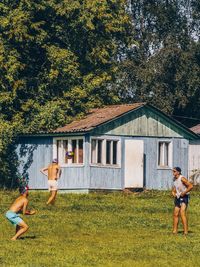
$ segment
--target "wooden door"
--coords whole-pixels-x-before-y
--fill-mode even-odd
[[[143,140],[125,140],[125,188],[143,188],[144,182],[143,160],[144,148],[144,144]]]

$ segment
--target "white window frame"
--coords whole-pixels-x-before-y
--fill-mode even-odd
[[[109,137],[97,136],[93,136],[91,137],[90,138],[90,166],[109,168],[121,168],[121,140],[118,138]],[[92,140],[102,140],[102,159],[101,163],[92,163]],[[106,164],[106,141],[111,141],[111,154],[110,156],[112,161],[113,155],[112,156],[113,149],[113,141],[117,141],[117,164]],[[97,158],[97,154],[98,152],[96,148],[96,150],[96,160]]]
[[[160,169],[171,169],[172,167],[172,150],[173,152],[172,145],[172,141],[170,140],[159,140],[157,143],[157,168]],[[168,165],[164,165],[165,159],[165,148],[166,150],[165,146],[166,142],[168,145]],[[163,165],[159,165],[159,160],[160,162],[159,155],[160,155],[159,150],[161,142],[163,144],[163,148],[161,152],[162,152],[162,157]]]
[[[103,139],[101,138],[92,138],[91,141],[91,145],[90,154],[91,160],[89,161],[93,164],[98,165],[102,165],[103,163],[103,156],[102,156],[104,152],[104,148]],[[100,141],[102,141],[101,154],[101,163],[92,163],[92,152],[93,154],[92,149],[92,142],[93,140]],[[95,148],[95,152],[94,150],[95,155],[94,156],[97,162],[98,160],[98,154],[97,143],[96,141]]]
[[[57,137],[53,138],[53,158],[57,158],[57,141],[61,141],[61,146],[62,148],[59,152],[59,160],[61,157],[62,161],[59,161],[60,166],[63,167],[77,167],[84,166],[85,158],[85,137],[83,136],[76,136],[72,137]],[[74,163],[73,164],[72,159],[69,158],[68,161],[68,163],[63,162],[65,156],[64,154],[63,141],[68,141],[68,150],[71,151],[72,149],[72,140],[83,140],[83,163]],[[77,143],[78,145],[78,142]]]

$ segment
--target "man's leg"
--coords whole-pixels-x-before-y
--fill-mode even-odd
[[[17,231],[15,235],[15,236],[12,237],[11,240],[16,240],[18,238],[27,231],[29,227],[28,226],[23,220],[18,226],[17,224],[16,231]],[[18,232],[17,230],[18,228]]]
[[[173,233],[176,234],[177,234],[178,230],[179,215],[180,209],[179,207],[175,206],[173,214]]]
[[[57,194],[57,190],[53,190],[52,192],[51,190],[51,194],[46,204],[49,205],[47,204],[52,204],[55,200]]]
[[[183,225],[184,234],[188,234],[188,226],[186,214],[186,209],[187,207],[185,203],[182,203],[180,211],[180,213]]]

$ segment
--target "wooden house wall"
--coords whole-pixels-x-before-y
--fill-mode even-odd
[[[19,144],[17,149],[19,161],[20,161],[20,167],[19,169],[20,173],[26,172],[29,176],[29,184],[30,188],[38,189],[42,189],[47,188],[47,180],[45,176],[40,173],[40,169],[45,166],[49,164],[49,163],[52,159],[52,139],[50,138],[43,138],[45,137],[36,138],[26,137],[28,138],[24,138],[20,139]]]
[[[21,162],[19,170],[21,174],[25,170],[29,175],[29,184],[30,188],[35,189],[48,189],[47,181],[47,177],[40,173],[40,169],[48,165],[52,161],[53,153],[53,137],[31,137],[29,138],[22,138],[19,143],[17,150],[20,162]],[[59,189],[84,189],[89,187],[90,174],[89,174],[87,166],[88,163],[86,159],[86,165],[77,167],[70,167],[62,168],[62,175],[59,181]],[[88,150],[88,146],[86,141],[86,150]]]
[[[85,166],[69,167],[62,168],[62,175],[59,181],[59,189],[124,189],[124,165],[125,161],[124,157],[125,153],[124,148],[124,143],[125,139],[138,139],[144,141],[144,187],[148,189],[167,189],[171,188],[172,182],[172,174],[171,169],[159,169],[157,166],[158,140],[168,140],[163,138],[153,137],[119,137],[121,140],[121,168],[101,167],[90,166],[89,158],[90,150],[89,137],[87,137],[85,147]],[[18,148],[18,153],[21,164],[21,172],[23,168],[29,173],[30,181],[30,188],[35,189],[47,189],[47,178],[39,172],[41,168],[48,165],[52,161],[53,141],[53,137],[33,137],[31,138],[23,138]],[[172,157],[173,166],[180,166],[183,171],[183,175],[187,176],[188,164],[188,140],[181,138],[167,138],[173,142],[173,159]]]
[[[122,177],[121,172],[122,174],[122,169],[120,168],[102,167],[97,167],[91,166],[90,171],[90,189],[122,189]]]
[[[194,174],[195,170],[200,170],[200,140],[196,140],[194,141],[190,141],[189,148],[189,176],[193,174]]]
[[[144,161],[145,178],[144,176],[145,182],[145,187],[148,189],[170,189],[172,185],[173,178],[172,175],[172,171],[171,169],[167,169],[159,168],[157,165],[158,147],[157,145],[159,140],[164,140],[161,138],[147,138],[145,139],[144,148]],[[183,175],[187,176],[188,162],[188,141],[184,139],[180,139],[174,138],[170,140],[172,140],[172,168],[175,166],[180,166],[182,170]]]
[[[133,137],[119,137],[121,140],[121,153],[122,157],[121,168],[99,167],[90,167],[90,188],[94,188],[98,189],[102,188],[107,189],[124,189],[124,170],[125,160],[124,156],[125,154],[124,147],[124,143],[126,139],[144,140],[144,187],[148,189],[155,189],[162,190],[171,189],[173,180],[172,171],[173,166],[181,166],[183,175],[187,176],[188,164],[188,140],[180,138],[165,138]],[[172,142],[172,164],[171,168],[165,169],[160,168],[157,166],[158,148],[158,142],[162,140],[168,140]]]
[[[154,112],[148,109],[144,108],[129,113],[123,116],[118,119],[98,127],[93,131],[97,134],[105,133],[112,135],[118,135],[139,136],[146,136],[179,137],[183,137],[185,131],[181,131],[176,125],[169,121],[164,117],[158,115]]]

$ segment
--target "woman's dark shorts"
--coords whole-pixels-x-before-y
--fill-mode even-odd
[[[175,198],[174,202],[175,206],[180,208],[183,202],[184,204],[185,202],[186,208],[187,206],[188,205],[190,196],[188,195],[186,195],[186,196],[178,198]]]

